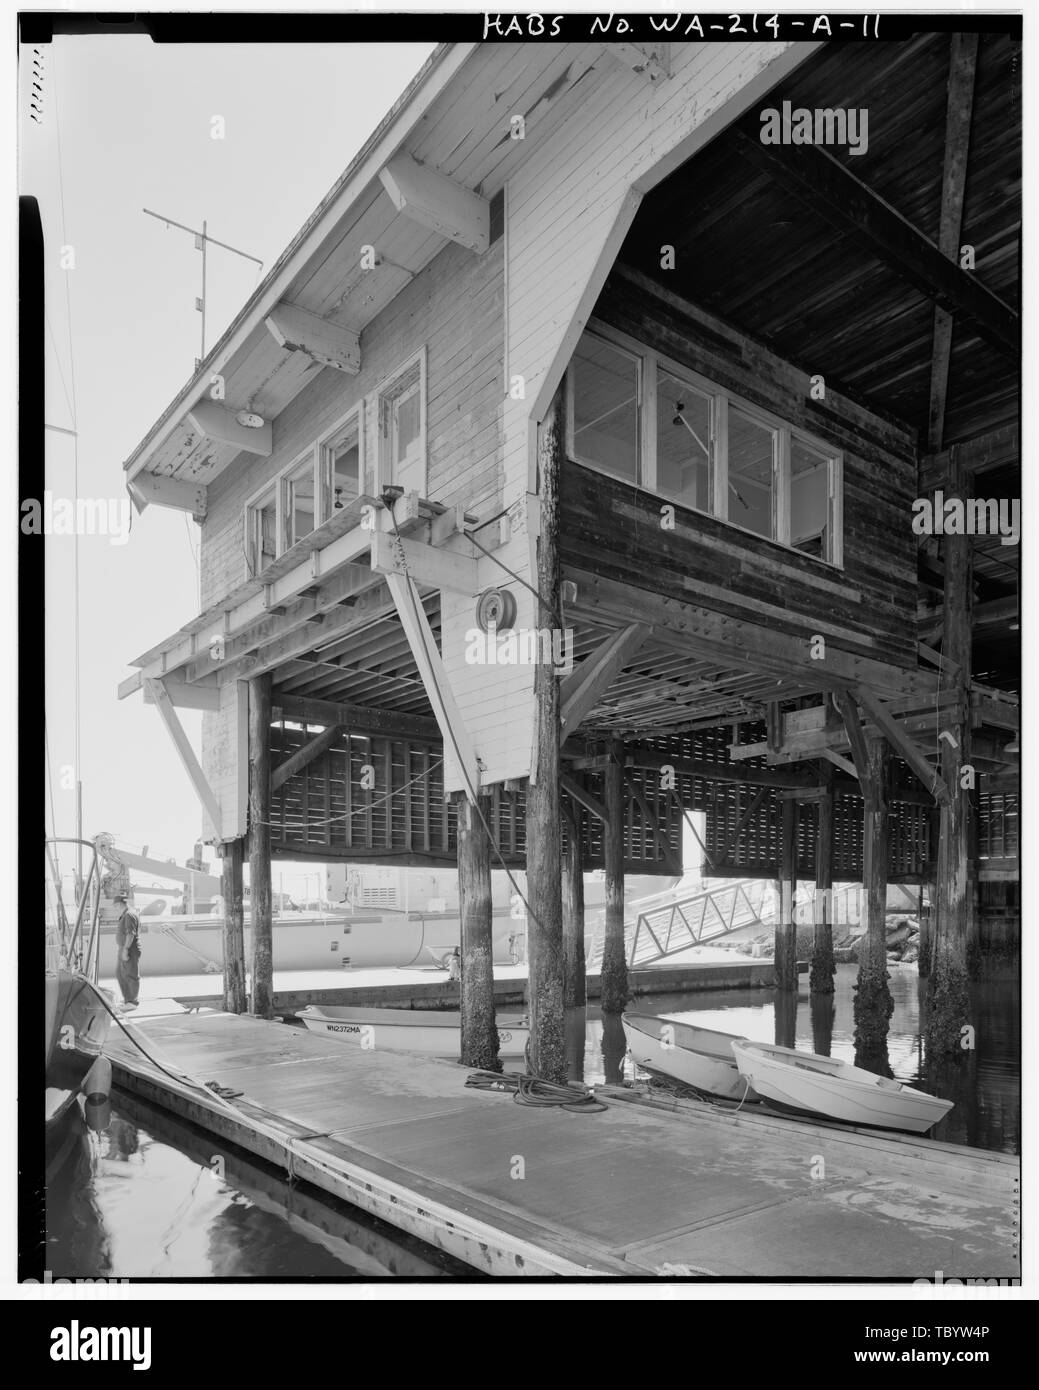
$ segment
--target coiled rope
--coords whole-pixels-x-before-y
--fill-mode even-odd
[[[588,1114],[608,1110],[608,1106],[595,1098],[593,1091],[580,1084],[557,1084],[525,1073],[478,1071],[468,1075],[465,1085],[472,1088],[493,1091],[512,1092],[514,1103],[538,1107],[559,1107],[574,1113]]]

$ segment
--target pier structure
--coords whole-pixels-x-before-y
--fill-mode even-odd
[[[812,991],[832,990],[832,883],[863,882],[870,911],[859,989],[864,1045],[885,1025],[884,911],[888,883],[923,885],[930,900],[920,972],[931,975],[930,1046],[955,1050],[969,1016],[968,978],[1017,939],[1017,574],[1019,141],[1015,42],[1003,35],[921,34],[899,43],[451,43],[438,48],[124,466],[134,503],[183,509],[201,528],[202,603],[199,615],[137,657],[119,695],[144,694],[175,741],[225,865],[227,1008],[244,1009],[242,867],[251,866],[252,1013],[273,1014],[270,869],[277,858],[415,865],[456,862],[461,884],[463,1061],[495,1065],[489,872],[524,867],[533,1071],[565,1081],[564,1008],[583,999],[581,873],[604,871],[607,915],[600,987],[607,1014],[625,1003],[624,880],[630,873],[678,876],[686,815],[703,812],[706,874],[780,881],[785,918],[776,929],[776,985],[795,990],[797,884],[815,882]],[[785,108],[869,110],[868,145],[762,143],[763,114]],[[204,710],[200,760],[178,719],[183,707]]]

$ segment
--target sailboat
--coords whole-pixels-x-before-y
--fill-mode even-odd
[[[45,1113],[48,1136],[54,1132],[74,1104],[91,1071],[97,1072],[112,1015],[113,997],[98,987],[100,928],[101,879],[96,847],[88,841],[47,839],[46,850],[55,889],[53,919],[46,923],[45,1006],[46,1044]],[[71,920],[64,901],[56,845],[79,845],[92,851],[89,873],[78,886],[77,901]]]

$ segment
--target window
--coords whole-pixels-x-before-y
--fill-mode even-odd
[[[258,573],[275,559],[277,554],[277,487],[273,484],[247,507],[247,546],[250,569],[253,574]]]
[[[583,333],[567,373],[567,449],[572,459],[674,502],[836,566],[841,566],[842,456],[762,409],[747,403],[612,328]]]
[[[637,482],[640,378],[638,359],[586,333],[580,343],[572,365],[574,380],[571,434],[575,457],[617,477],[633,482]]]
[[[407,363],[379,393],[382,481],[394,483],[424,496],[426,491],[425,350]]]
[[[313,453],[308,453],[306,458],[293,467],[282,479],[283,499],[282,513],[284,520],[284,540],[283,549],[287,549],[314,530],[317,524],[317,502]]]
[[[347,424],[334,431],[322,445],[323,520],[327,520],[361,494],[361,479],[360,439],[361,435],[360,410],[354,412]]]

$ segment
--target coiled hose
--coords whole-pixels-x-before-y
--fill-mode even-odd
[[[512,1092],[514,1103],[539,1107],[554,1106],[576,1113],[588,1114],[608,1110],[608,1106],[595,1098],[594,1092],[579,1084],[557,1084],[524,1073],[479,1071],[468,1075],[465,1085],[477,1089]]]

